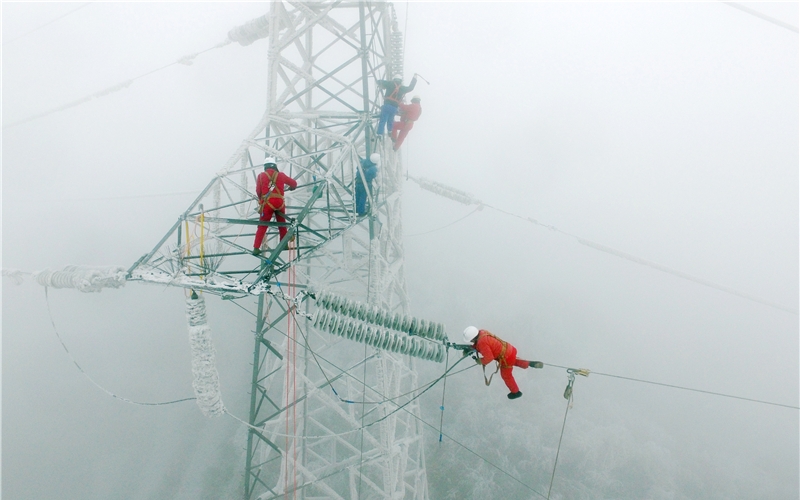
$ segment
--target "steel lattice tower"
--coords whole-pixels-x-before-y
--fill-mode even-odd
[[[414,399],[400,411],[391,411],[412,399],[407,393],[418,386],[413,358],[368,347],[314,329],[304,315],[294,314],[289,306],[298,291],[326,289],[398,313],[408,314],[403,264],[401,205],[402,172],[399,158],[387,140],[373,136],[380,104],[375,81],[402,74],[402,41],[392,4],[381,2],[275,2],[268,14],[230,32],[229,37],[245,45],[265,36],[269,38],[268,105],[261,122],[157,246],[129,269],[129,279],[169,284],[221,296],[254,314],[256,322],[245,473],[245,498],[417,498],[428,498],[419,405]],[[279,243],[274,222],[269,223],[268,249],[260,258],[250,254],[256,225],[255,179],[265,155],[278,157],[280,169],[299,181],[298,189],[286,194],[289,236]],[[361,171],[359,158],[376,151],[383,157],[379,175],[373,184],[368,217],[355,215],[354,182]]]

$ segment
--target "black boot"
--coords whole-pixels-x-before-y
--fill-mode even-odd
[[[514,393],[510,393],[506,396],[510,399],[516,399],[521,397],[523,392],[519,391]]]

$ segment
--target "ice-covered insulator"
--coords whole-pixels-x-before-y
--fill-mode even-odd
[[[370,339],[369,345],[373,346],[374,347],[378,347],[380,346],[381,338],[383,334],[383,331],[379,330],[378,329],[372,339]]]
[[[413,338],[411,337],[404,336],[402,337],[401,338],[401,351],[405,354],[410,354],[411,351],[413,347]]]
[[[366,320],[369,306],[368,305],[363,303],[359,303],[356,315],[357,319],[364,320]]]
[[[399,329],[397,330],[408,333],[410,329],[412,321],[412,317],[411,317],[407,315],[403,315],[402,318],[402,323]]]
[[[344,329],[341,336],[347,339],[352,340],[353,336],[358,325],[351,322],[349,322],[346,329]]]
[[[419,319],[415,317],[412,317],[410,326],[409,327],[409,334],[414,335],[416,335],[418,328]]]
[[[341,322],[341,317],[335,314],[331,314],[331,319],[327,327],[327,330],[331,333],[332,333],[336,332],[338,327]]]
[[[324,329],[324,325],[327,319],[328,311],[322,309],[318,309],[317,312],[314,324],[314,326],[320,329]]]
[[[419,321],[417,335],[423,337],[428,338],[428,334],[429,322],[426,320],[422,319]]]
[[[342,300],[341,309],[341,313],[348,316],[353,317],[352,311],[355,307],[355,301],[351,299],[346,298]]]
[[[445,325],[441,323],[437,323],[436,334],[436,339],[440,341],[446,341],[447,339],[445,332]]]
[[[334,298],[332,305],[332,310],[335,312],[340,314],[343,313],[343,306],[347,299],[343,297],[339,296],[338,296]]]

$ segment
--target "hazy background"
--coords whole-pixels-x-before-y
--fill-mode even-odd
[[[424,111],[402,150],[409,171],[470,192],[487,203],[632,254],[795,309],[798,299],[798,34],[720,3],[451,3],[395,3],[406,38],[406,74],[421,73],[431,84],[418,83]],[[486,208],[448,227],[473,209],[405,184],[406,269],[413,314],[444,322],[454,338],[468,323],[487,328],[517,345],[523,358],[798,406],[798,317],[593,250],[573,239]],[[2,267],[32,271],[72,264],[129,265],[152,248],[253,127],[265,109],[267,41],[244,47],[234,43],[136,81],[127,89],[2,132]],[[226,498],[240,494],[245,430],[232,418],[205,419],[193,402],[161,407],[137,407],[115,400],[91,385],[74,366],[53,333],[42,287],[2,280],[2,492],[5,498]],[[574,408],[569,412],[552,498],[798,498],[798,411],[591,375],[576,382]],[[82,4],[2,3],[2,123],[6,125],[80,98],[222,42],[229,29],[268,11],[268,3],[93,3],[26,35]],[[190,361],[181,291],[134,284],[96,294],[51,289],[50,303],[57,328],[80,365],[104,387],[130,400],[159,401],[192,396]],[[563,369],[517,373],[524,398],[510,403],[500,381],[487,388],[474,370],[449,380],[444,429],[537,491],[546,494],[565,408]],[[534,498],[536,493],[431,432],[427,454],[431,498]],[[244,418],[247,412],[253,324],[235,308],[211,298],[209,305],[225,405]],[[743,4],[797,27],[798,3]],[[438,423],[441,393],[438,387],[423,398],[423,418]],[[437,376],[443,367],[420,362],[421,378]]]

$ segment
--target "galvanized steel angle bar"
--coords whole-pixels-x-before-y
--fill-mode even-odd
[[[340,71],[356,61],[360,60],[360,55],[357,54],[321,78],[315,81],[303,90],[297,93],[291,98],[283,102],[283,106],[285,107],[306,94],[315,88],[316,88],[324,92],[333,97],[342,104],[356,113],[360,111],[351,105],[335,96],[322,86],[321,84],[330,78],[334,74]]]

